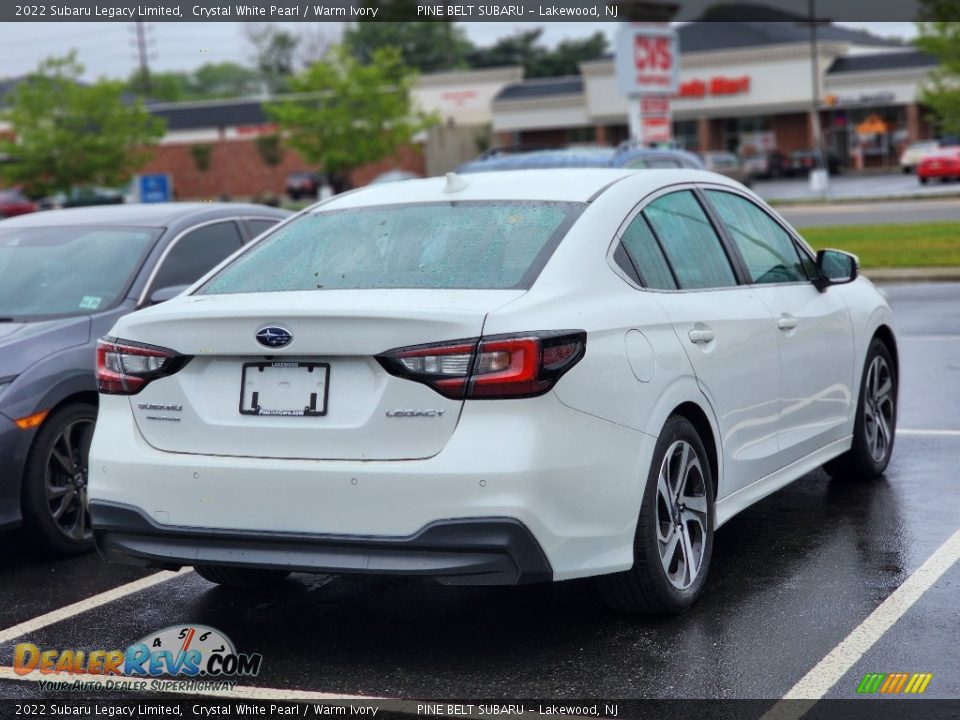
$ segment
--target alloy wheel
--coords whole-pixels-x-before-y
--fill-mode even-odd
[[[49,511],[54,522],[63,535],[70,540],[78,543],[88,541],[92,536],[87,510],[88,456],[94,427],[93,418],[78,418],[66,424],[51,445],[45,465],[44,487]]]
[[[883,461],[893,440],[893,433],[895,412],[893,391],[894,387],[892,374],[888,364],[884,358],[878,355],[874,357],[868,368],[864,396],[864,425],[867,447],[872,459],[878,463]]]
[[[662,462],[658,476],[656,517],[658,547],[662,566],[669,582],[676,588],[682,590],[691,586],[695,581],[702,566],[706,544],[708,522],[707,515],[708,511],[704,476],[699,457],[693,447],[686,441],[678,440],[669,447]]]

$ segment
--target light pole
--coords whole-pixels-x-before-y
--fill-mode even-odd
[[[813,138],[814,167],[811,171],[810,178],[811,189],[823,195],[827,192],[829,173],[823,150],[823,141],[820,117],[820,70],[819,66],[817,29],[818,21],[816,17],[816,0],[808,0],[811,58],[812,90],[812,97],[811,118]]]

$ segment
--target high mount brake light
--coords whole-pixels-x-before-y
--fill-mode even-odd
[[[152,380],[175,373],[185,365],[190,357],[180,355],[169,349],[121,340],[101,339],[97,341],[96,358],[96,374],[99,391],[104,394],[131,395],[136,394]]]
[[[585,354],[586,336],[585,331],[570,331],[564,330],[500,335],[393,349],[375,357],[391,375],[427,384],[442,395],[455,399],[496,399],[534,397],[548,392],[561,376],[576,364]]]

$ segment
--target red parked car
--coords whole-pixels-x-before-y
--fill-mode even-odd
[[[37,210],[36,205],[26,197],[18,189],[0,189],[0,219],[31,213]]]
[[[924,156],[917,167],[917,175],[921,184],[926,184],[930,179],[939,178],[944,181],[951,180],[960,180],[960,148],[952,147],[939,150]]]

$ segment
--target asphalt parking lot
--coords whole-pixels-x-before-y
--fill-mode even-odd
[[[703,600],[683,617],[667,619],[626,619],[607,610],[588,581],[515,588],[446,588],[428,581],[294,575],[279,591],[238,593],[217,588],[191,572],[158,575],[105,565],[95,556],[53,561],[36,556],[14,533],[0,534],[0,697],[43,698],[37,683],[12,680],[13,645],[25,641],[52,648],[121,648],[152,631],[178,623],[204,623],[226,632],[241,650],[264,654],[263,672],[247,682],[267,697],[284,690],[391,697],[502,698],[782,698],[794,688],[800,695],[851,698],[865,672],[933,672],[925,697],[960,699],[960,603],[960,563],[956,563],[960,505],[956,468],[960,437],[960,283],[888,287],[898,322],[902,370],[899,428],[892,463],[883,479],[862,486],[833,481],[818,470],[742,513],[717,532],[713,565]],[[146,576],[160,581],[142,590],[126,585]],[[96,608],[67,607],[89,597]]]

